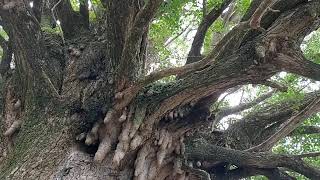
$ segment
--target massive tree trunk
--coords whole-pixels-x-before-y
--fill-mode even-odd
[[[300,49],[300,45],[305,36],[318,28],[320,20],[320,1],[296,0],[290,1],[254,0],[240,23],[221,39],[208,55],[204,56],[200,53],[207,30],[232,1],[226,0],[220,5],[204,15],[192,45],[186,65],[146,74],[145,69],[148,30],[163,0],[109,0],[101,1],[106,11],[101,21],[93,26],[89,26],[88,1],[81,1],[79,13],[73,10],[69,1],[60,0],[34,1],[33,9],[28,6],[29,1],[0,0],[0,22],[9,37],[8,41],[2,37],[0,44],[4,52],[1,63],[3,111],[1,119],[0,170],[0,179],[174,179],[237,179],[261,174],[271,179],[292,178],[279,168],[283,167],[299,173],[311,179],[320,179],[320,171],[301,160],[302,156],[293,156],[270,153],[271,148],[284,137],[292,135],[304,119],[320,111],[320,95],[319,91],[308,94],[297,102],[287,101],[277,107],[272,107],[249,114],[223,132],[201,133],[197,131],[216,123],[223,117],[246,109],[271,96],[271,94],[245,105],[217,112],[210,112],[210,106],[215,103],[220,95],[237,86],[248,84],[268,84],[273,87],[279,87],[267,80],[281,70],[320,81],[320,65],[306,59]],[[49,33],[41,29],[48,19],[60,20],[62,32],[60,35]],[[177,79],[169,83],[154,83],[156,80],[175,74]],[[16,68],[11,69],[9,65],[13,60]],[[237,169],[229,169],[230,165],[235,165]],[[280,11],[275,13],[270,7]]]

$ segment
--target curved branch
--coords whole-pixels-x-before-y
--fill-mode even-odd
[[[186,64],[189,64],[198,61],[201,59],[201,52],[200,54],[201,48],[202,48],[206,33],[215,20],[220,16],[223,11],[233,0],[224,0],[220,6],[219,8],[214,8],[206,15],[205,15],[198,28],[195,36],[190,50],[188,56]]]
[[[236,113],[242,111],[246,109],[248,109],[256,105],[270,97],[277,91],[275,90],[269,92],[265,94],[264,94],[252,101],[247,103],[240,104],[236,106],[232,107],[228,107],[224,109],[222,109],[219,113],[220,115],[224,117],[224,116],[228,116],[228,115]]]

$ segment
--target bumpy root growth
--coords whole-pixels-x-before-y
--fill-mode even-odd
[[[132,112],[127,113],[127,108],[124,109],[121,115],[113,109],[109,110],[104,119],[103,122],[98,121],[94,126],[88,135],[87,134],[86,144],[94,143],[99,138],[100,143],[94,159],[97,162],[101,162],[110,151],[112,145],[118,141],[117,147],[112,161],[115,166],[119,166],[120,162],[124,157],[130,146],[130,142],[131,138],[129,136],[132,128],[132,122],[129,120],[131,116]],[[121,123],[125,121],[127,123]]]
[[[155,140],[150,139],[146,142],[143,143],[142,147],[139,151],[135,163],[135,180],[142,180],[146,179],[151,180],[165,178],[168,176],[173,179],[184,178],[186,177],[182,168],[182,160],[179,158],[171,158],[182,152],[181,147],[183,147],[183,139],[178,134],[172,133],[165,129],[161,130],[156,132],[155,135]],[[140,141],[140,136],[136,136],[131,142],[132,143],[135,141]],[[172,174],[172,168],[175,171]]]

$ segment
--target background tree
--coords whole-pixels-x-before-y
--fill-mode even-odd
[[[0,14],[2,58],[0,66],[3,105],[0,129],[0,179],[192,179],[238,179],[245,178],[294,179],[299,178],[320,179],[319,162],[320,148],[319,144],[320,94],[319,89],[320,69],[319,42],[320,2],[304,0],[206,0],[200,1],[188,0],[78,0],[0,0]]]

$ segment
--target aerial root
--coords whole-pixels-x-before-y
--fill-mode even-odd
[[[115,99],[122,99],[124,97],[124,93],[122,92],[117,92],[115,95]]]
[[[157,166],[161,167],[159,166],[161,166],[164,159],[167,153],[167,150],[166,149],[162,149],[158,151],[157,154]]]
[[[154,159],[150,165],[149,171],[148,174],[148,179],[154,179],[156,177],[157,173],[159,170],[159,169],[157,165],[157,161],[155,160]]]
[[[144,145],[146,146],[143,146],[141,150],[138,153],[137,157],[135,161],[135,171],[134,173],[135,177],[139,177],[140,174],[142,174],[144,170],[147,170],[146,163],[146,158],[147,156],[150,152],[150,146],[148,145]]]
[[[4,136],[10,137],[11,136],[20,129],[22,122],[21,120],[17,120],[13,122],[9,129],[8,128],[4,134]]]
[[[91,145],[96,143],[99,137],[98,135],[98,131],[102,124],[102,122],[101,121],[97,121],[94,125],[90,132],[87,134],[85,142],[86,145]]]
[[[20,109],[21,105],[21,101],[19,98],[15,103],[13,107],[14,107],[14,111],[18,111],[16,110]]]
[[[119,119],[119,122],[124,122],[127,118],[127,111],[126,107],[123,111],[123,112]]]
[[[193,105],[194,104],[190,105],[192,104],[188,104],[173,110],[167,113],[164,117],[165,120],[167,120],[171,121],[179,118],[181,119],[187,115],[190,111]]]
[[[80,134],[76,136],[76,140],[78,141],[81,141],[86,139],[87,135],[85,132],[84,132],[80,133]]]
[[[180,158],[176,158],[174,162],[174,166],[173,169],[174,175],[178,175],[183,174],[182,167],[182,159]]]
[[[113,109],[110,109],[107,113],[104,119],[104,122],[105,124],[112,121],[114,118],[115,120],[116,114],[117,116],[117,112]]]
[[[95,154],[94,159],[94,161],[99,163],[102,162],[102,161],[110,150],[111,150],[111,143],[112,143],[110,139],[106,136],[105,136],[100,143],[97,151]]]
[[[136,135],[132,140],[130,144],[130,149],[133,150],[134,150],[141,145],[142,141],[142,137],[140,135]]]
[[[120,162],[124,157],[126,152],[128,151],[130,143],[130,139],[129,135],[132,123],[129,121],[126,122],[124,126],[118,140],[119,140],[119,144],[118,142],[117,147],[114,155],[113,160],[112,162],[117,166],[119,166]]]

